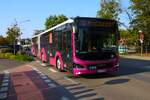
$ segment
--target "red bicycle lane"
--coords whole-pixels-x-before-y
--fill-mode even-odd
[[[8,100],[12,100],[12,98],[16,98],[18,100],[44,100],[44,98],[41,92],[38,88],[33,82],[33,80],[31,80],[31,78],[26,74],[29,73],[34,73],[32,69],[32,68],[26,66],[22,66],[22,67],[15,68],[9,71],[10,73],[11,82],[9,91],[8,96]],[[46,86],[42,81],[43,80],[38,79],[39,82],[38,83],[40,86],[42,83],[43,88],[47,87]],[[37,80],[37,78],[33,79],[36,80]]]
[[[0,99],[9,100],[62,100],[60,99],[65,97],[63,96],[68,96],[68,98],[75,99],[74,97],[70,95],[70,93],[58,84],[45,75],[41,72],[37,70],[32,68],[32,67],[25,65],[11,69],[7,70],[4,75],[4,80],[3,78],[2,84],[7,84],[9,85],[1,86],[0,93]],[[6,77],[7,76],[9,77]]]

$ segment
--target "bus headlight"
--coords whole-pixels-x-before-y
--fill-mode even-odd
[[[80,68],[86,68],[84,66],[77,64],[76,63],[76,68],[82,69]]]
[[[117,62],[116,67],[119,67],[119,63],[118,64]]]
[[[112,53],[110,57],[113,58],[116,56],[113,54]]]

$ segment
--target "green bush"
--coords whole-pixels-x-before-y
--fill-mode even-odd
[[[5,53],[5,58],[9,59],[11,55],[14,55],[11,53]]]
[[[33,61],[33,57],[32,57],[25,55],[16,55],[16,60],[21,61]]]
[[[9,59],[15,60],[16,59],[16,55],[11,55],[10,54]]]
[[[5,54],[4,53],[0,53],[0,58],[5,58]]]
[[[11,53],[0,53],[0,58],[6,59],[10,59],[20,61],[33,61],[35,59],[33,57],[25,55],[21,55],[21,54],[14,55]]]

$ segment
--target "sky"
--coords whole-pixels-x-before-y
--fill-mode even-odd
[[[21,29],[22,34],[23,33],[21,37],[24,38],[31,38],[34,31],[35,30],[40,30],[45,28],[44,26],[45,20],[48,16],[52,15],[56,15],[63,14],[67,16],[68,17],[74,17],[78,16],[87,17],[96,17],[96,14],[100,7],[100,0],[1,0],[0,3],[0,35],[6,36],[6,32],[8,27],[9,27],[17,21],[17,22]],[[119,0],[121,1],[121,5],[125,8],[127,8],[129,4],[129,1],[127,0]],[[123,13],[121,16],[121,20],[124,22],[128,22],[127,21],[126,17]]]

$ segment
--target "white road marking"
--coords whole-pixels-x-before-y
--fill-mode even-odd
[[[42,79],[47,79],[49,78],[45,75],[46,76],[41,76]]]
[[[80,91],[82,92],[73,96],[77,97],[84,96],[85,95],[89,95],[87,94],[91,95],[90,94],[96,94],[94,95],[90,97],[97,96],[95,95],[97,94],[93,91],[84,92]]]
[[[7,79],[3,79],[2,83],[3,81],[3,83],[8,82],[10,81]]]
[[[35,71],[39,74],[42,74],[42,72],[38,70]]]
[[[40,64],[43,66],[48,66],[44,63]]]
[[[34,71],[39,72],[39,70],[35,68],[32,68]]]
[[[6,74],[7,74],[11,73],[7,70],[4,70],[5,75]]]
[[[78,100],[101,100],[101,98],[102,97],[97,96],[95,92],[94,94],[87,94],[76,97],[76,96],[74,97],[79,98],[81,99]],[[91,95],[92,96],[87,96],[87,95]],[[85,97],[84,98],[80,98],[81,97]],[[100,99],[96,99],[99,98],[100,98]],[[102,100],[103,100],[103,99],[102,98]]]
[[[150,66],[144,66],[141,68],[145,68],[150,69]]]
[[[70,89],[81,87],[85,87],[82,85],[77,85],[79,84],[72,86],[70,86],[64,87],[69,90]]]
[[[35,61],[39,63],[41,61],[37,60]]]
[[[56,69],[51,68],[47,69],[55,73],[59,71],[54,70]]]
[[[37,69],[31,65],[25,65],[27,66],[32,68],[33,69]]]
[[[47,76],[45,74],[41,73],[39,73],[40,77]]]
[[[72,83],[79,84],[77,82],[69,78],[65,77],[64,78],[72,82]]]
[[[68,88],[69,92],[73,93],[85,91],[88,89],[86,88],[83,88],[79,89],[75,89],[69,90]]]
[[[0,93],[0,99],[6,99],[7,97],[7,93]]]
[[[40,71],[35,71],[41,76],[43,76],[43,73]]]
[[[3,79],[9,79],[9,76],[6,76],[4,75]]]
[[[0,92],[4,92],[8,91],[8,87],[1,87]]]
[[[53,82],[49,79],[44,80],[46,83],[48,83]]]
[[[39,73],[41,73],[38,69],[30,65],[26,65],[26,66],[30,67],[34,70]]]
[[[50,83],[47,85],[51,88],[52,88],[56,87],[56,84],[52,83]]]
[[[60,100],[70,100],[70,99],[64,96],[60,98],[62,99]]]
[[[4,87],[9,85],[9,83],[2,83],[1,86]]]

